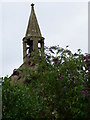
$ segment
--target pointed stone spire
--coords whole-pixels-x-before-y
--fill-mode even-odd
[[[32,2],[31,7],[31,12],[29,20],[27,29],[26,34],[25,36],[28,37],[34,36],[38,37],[42,37],[40,29],[38,23],[35,13],[34,8],[34,4]]]
[[[31,56],[31,54],[34,50],[35,56],[39,50],[40,52],[41,50],[41,54],[43,57],[44,49],[44,37],[42,37],[40,29],[38,23],[35,13],[34,8],[34,4],[31,4],[31,12],[28,24],[26,33],[24,38],[23,39],[23,62],[27,61]]]

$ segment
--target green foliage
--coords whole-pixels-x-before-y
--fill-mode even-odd
[[[44,57],[38,56],[35,60],[38,61],[38,69],[33,71],[34,70],[28,69],[22,69],[22,72],[26,74],[26,81],[23,85],[19,85],[16,83],[14,87],[9,82],[13,80],[12,79],[7,77],[4,78],[4,82],[2,87],[2,91],[3,109],[3,120],[9,119],[11,120],[15,120],[42,119],[49,119],[70,120],[88,120],[89,118],[89,108],[88,106],[90,105],[89,98],[89,92],[87,91],[88,77],[88,72],[86,72],[87,67],[85,62],[84,61],[83,57],[84,57],[79,50],[77,54],[73,54],[66,48],[65,50],[56,46],[44,49],[46,50]],[[36,63],[34,60],[34,66]]]

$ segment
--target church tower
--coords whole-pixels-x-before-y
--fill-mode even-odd
[[[23,63],[28,60],[31,56],[31,54],[34,50],[35,56],[38,52],[38,49],[41,53],[42,56],[44,52],[44,37],[42,37],[40,29],[38,23],[35,13],[34,8],[34,4],[31,4],[31,13],[29,19],[27,28],[25,36],[23,39]]]

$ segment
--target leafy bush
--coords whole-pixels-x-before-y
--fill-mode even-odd
[[[45,47],[45,55],[41,57],[42,56],[38,56],[34,59],[33,64],[33,66],[35,66],[37,61],[38,65],[38,69],[33,71],[34,70],[29,69],[31,61],[28,62],[28,68],[23,68],[21,72],[26,74],[26,79],[24,84],[20,85],[16,83],[13,87],[10,83],[11,80],[12,82],[12,77],[9,78],[7,77],[4,78],[4,82],[2,87],[2,91],[3,111],[3,120],[5,119],[15,120],[42,119],[49,119],[70,120],[88,120],[89,118],[89,111],[90,101],[89,96],[90,94],[88,90],[89,78],[89,76],[86,63],[84,57],[83,53],[82,55],[80,49],[74,54],[72,54],[70,50],[61,48],[57,46],[53,46],[49,48]]]

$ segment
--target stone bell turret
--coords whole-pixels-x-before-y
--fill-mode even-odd
[[[24,63],[27,59],[27,58],[31,56],[31,52],[34,51],[35,53],[36,55],[39,49],[41,51],[41,55],[43,55],[44,51],[44,37],[42,37],[40,29],[38,23],[35,13],[34,8],[34,4],[31,4],[31,13],[29,19],[27,28],[25,36],[23,39],[23,61]]]

